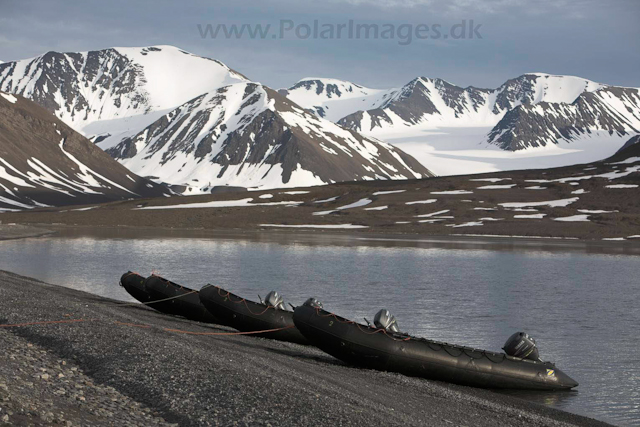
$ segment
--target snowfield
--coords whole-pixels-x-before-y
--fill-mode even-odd
[[[523,208],[540,206],[557,207],[565,207],[579,200],[579,197],[564,199],[557,200],[537,202],[517,202],[501,203],[498,205],[508,208]]]
[[[578,138],[570,142],[562,141],[556,144],[516,151],[507,151],[486,142],[486,136],[493,127],[459,127],[433,128],[416,128],[373,132],[371,135],[396,146],[415,158],[439,176],[475,174],[513,170],[553,168],[582,163],[590,163],[610,157],[628,140],[629,136],[610,135],[606,132],[594,131],[592,135]]]
[[[268,227],[291,228],[304,228],[327,229],[357,229],[370,228],[367,226],[362,225],[344,224],[330,224],[322,225],[316,224],[298,225],[276,224],[260,224],[261,227]]]
[[[294,205],[301,204],[304,202],[292,201],[271,202],[253,203],[252,204],[253,198],[244,198],[246,199],[204,202],[200,203],[190,203],[162,206],[148,206],[136,208],[135,210],[154,210],[177,209],[208,208],[218,208],[241,207],[258,207],[263,206]]]
[[[17,102],[17,98],[14,96],[10,94],[4,93],[0,93],[0,97],[1,96],[9,102],[13,104],[14,104]]]

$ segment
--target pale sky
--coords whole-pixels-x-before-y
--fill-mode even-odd
[[[8,61],[36,56],[48,51],[83,51],[122,46],[174,45],[191,52],[219,60],[253,80],[275,88],[288,87],[304,77],[333,77],[376,88],[398,87],[418,76],[437,77],[462,86],[496,87],[506,80],[528,72],[575,75],[608,84],[640,87],[640,30],[637,22],[640,17],[640,0],[486,0],[331,0],[322,2],[307,0],[183,0],[112,0],[0,0],[0,60]],[[414,39],[410,44],[400,45],[397,39],[301,39],[294,36],[295,28],[312,27],[315,20],[321,25],[354,23],[393,27],[426,25],[432,35],[433,24],[446,28],[472,19],[483,39]],[[264,39],[202,38],[197,25],[271,25],[271,33]],[[283,40],[279,38],[281,21],[293,22],[294,29],[285,31]]]

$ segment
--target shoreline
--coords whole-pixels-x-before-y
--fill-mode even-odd
[[[17,224],[0,224],[0,241],[7,240],[21,239],[25,238],[36,237],[40,237],[53,234],[56,232],[54,231],[33,226]]]
[[[428,235],[405,233],[356,232],[348,230],[262,229],[218,229],[128,226],[100,226],[53,224],[33,224],[33,226],[21,226],[24,232],[15,232],[13,237],[5,238],[0,224],[0,241],[32,237],[53,236],[59,238],[91,237],[98,238],[138,239],[175,238],[238,240],[295,244],[347,246],[373,246],[419,248],[428,248],[433,247],[461,249],[516,250],[541,250],[561,252],[581,252],[613,254],[640,255],[640,239],[620,241],[586,240],[570,238],[554,237],[512,236],[468,234]]]
[[[84,319],[92,321],[52,325],[35,325],[12,328],[0,328],[0,335],[22,344],[12,347],[18,354],[29,345],[44,352],[42,357],[62,361],[87,377],[85,396],[93,395],[94,386],[125,397],[127,405],[107,408],[117,419],[130,419],[134,423],[178,423],[182,425],[228,425],[233,423],[257,425],[317,425],[318,421],[328,425],[371,425],[375,423],[394,425],[444,424],[489,426],[500,425],[599,426],[605,423],[494,392],[347,366],[315,348],[245,336],[206,336],[169,333],[163,327],[196,332],[232,332],[229,328],[203,324],[161,314],[140,305],[124,306],[113,300],[0,271],[0,322],[6,324],[55,320]],[[66,415],[73,417],[74,409],[90,404],[62,393],[50,412],[55,413],[56,405],[70,405]],[[6,385],[8,393],[17,394],[23,388],[17,376],[0,370],[0,382]],[[41,377],[29,381],[54,387],[67,377],[48,376],[45,380],[37,366],[28,360],[26,367]],[[4,360],[3,367],[15,366],[17,362]],[[0,357],[10,358],[12,352]],[[67,417],[74,424],[78,420]]]

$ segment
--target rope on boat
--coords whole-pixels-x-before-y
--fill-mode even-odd
[[[233,294],[232,295],[229,291],[225,291],[226,295],[221,293],[221,288],[217,286],[214,287],[218,290],[217,291],[219,296],[223,297],[228,298],[229,301],[236,304],[244,303],[246,308],[248,312],[255,316],[260,316],[266,313],[269,309],[270,308],[274,308],[272,309],[277,310],[275,307],[267,305],[265,309],[261,312],[259,313],[255,313],[250,309],[246,299],[245,298],[237,297],[241,300],[234,301],[231,299],[231,295],[237,296]]]
[[[163,328],[164,331],[193,335],[219,336],[238,335],[246,335],[266,333],[275,332],[290,329],[296,327],[293,325],[284,327],[264,330],[255,331],[237,332],[200,332],[186,331],[175,329],[167,328]]]
[[[373,331],[368,331],[362,328],[362,325],[354,321],[340,318],[340,317],[333,313],[325,314],[327,315],[320,314],[320,309],[316,307],[316,312],[319,317],[333,317],[340,323],[348,324],[352,324],[356,325],[361,332],[368,335],[371,335],[379,333],[383,333],[389,338],[395,341],[408,341],[412,339],[410,336],[405,338],[401,339],[396,338],[388,333],[385,328],[379,328],[367,327],[367,329],[373,329]]]
[[[153,303],[163,302],[175,299],[181,298],[188,295],[200,292],[197,290],[192,290],[192,291],[176,296],[163,299],[146,302],[127,303],[117,304],[110,304],[110,305],[118,307],[131,306],[144,305],[155,304]]]

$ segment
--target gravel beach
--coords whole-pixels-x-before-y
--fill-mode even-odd
[[[246,336],[207,336],[170,332],[167,328],[185,331],[222,333],[233,332],[229,328],[207,325],[161,314],[141,305],[130,305],[9,273],[0,271],[0,324],[18,324],[31,322],[62,321],[67,323],[41,324],[16,327],[0,327],[0,425],[169,425],[373,425],[560,426],[573,425],[586,426],[607,425],[598,421],[545,407],[488,391],[350,367],[314,348]],[[114,273],[114,288],[119,273]]]

